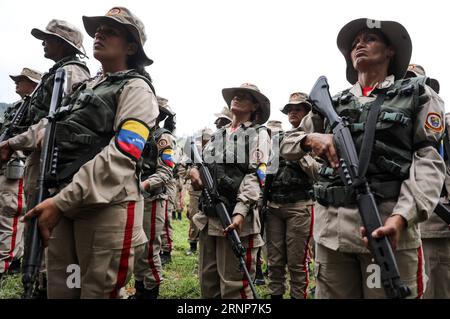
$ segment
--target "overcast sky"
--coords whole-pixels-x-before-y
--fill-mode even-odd
[[[62,1],[39,0],[35,1],[19,1],[1,0],[0,5],[0,25],[2,44],[0,52],[0,102],[12,102],[18,99],[13,81],[7,75],[18,74],[24,66],[43,71],[48,70],[54,63],[44,58],[41,41],[31,36],[30,32],[33,27],[44,29],[48,22],[54,18],[66,20],[80,28],[85,36],[84,45],[90,58],[87,62],[92,74],[96,73],[100,65],[92,56],[92,39],[85,33],[81,16],[104,15],[112,6],[126,6],[144,22],[148,39],[144,49],[155,62],[147,69],[152,77],[158,95],[168,98],[170,104],[177,114],[177,131],[179,135],[189,134],[205,126],[213,127],[214,116],[225,104],[221,94],[222,88],[237,86],[245,82],[255,83],[271,102],[271,119],[283,120],[285,130],[290,127],[285,116],[279,110],[288,100],[290,93],[297,91],[309,92],[319,75],[326,75],[329,80],[331,93],[335,93],[350,86],[345,77],[345,62],[336,45],[336,37],[341,27],[351,20],[362,17],[381,20],[394,20],[403,24],[410,34],[413,44],[412,62],[423,65],[428,75],[438,79],[441,85],[441,96],[445,101],[450,98],[449,83],[443,70],[449,70],[448,11],[443,0],[412,1],[324,1],[208,0],[160,0],[94,1],[90,0]]]

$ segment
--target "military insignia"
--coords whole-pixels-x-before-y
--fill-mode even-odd
[[[429,113],[428,114],[425,123],[425,128],[429,129],[435,132],[440,133],[444,130],[442,118],[440,114],[435,112],[431,112]]]
[[[160,148],[164,148],[168,146],[168,141],[165,139],[160,139],[158,142],[158,147]]]
[[[116,143],[118,147],[125,155],[129,156],[137,161],[141,156],[141,154],[145,146],[146,141],[149,135],[149,130],[147,126],[143,123],[137,120],[126,120],[122,125],[120,129],[116,138]]]
[[[265,163],[261,163],[257,168],[256,172],[259,182],[260,186],[263,187],[264,187],[265,184],[266,174],[267,167]]]
[[[260,161],[263,157],[263,152],[257,149],[257,150],[254,151],[252,155],[253,160],[256,162]]]
[[[165,164],[171,168],[174,168],[175,164],[174,158],[173,157],[174,153],[173,149],[167,148],[161,152],[161,159]]]

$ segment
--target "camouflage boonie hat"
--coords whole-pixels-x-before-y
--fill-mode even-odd
[[[280,111],[285,114],[288,114],[289,112],[290,107],[294,105],[304,105],[308,112],[311,108],[311,103],[310,103],[308,95],[304,93],[300,92],[295,92],[290,95],[288,104],[286,104],[282,109],[281,107]]]
[[[52,19],[46,27],[45,31],[35,28],[31,29],[31,34],[36,38],[40,40],[44,40],[51,36],[56,36],[60,38],[76,49],[79,54],[86,56],[85,50],[83,46],[83,36],[80,30],[73,25],[63,20]]]
[[[283,130],[282,127],[282,122],[278,120],[271,120],[267,122],[266,126],[270,131],[271,133],[275,133],[279,132]]]
[[[260,106],[259,113],[256,119],[256,124],[263,124],[269,119],[270,115],[270,101],[265,95],[261,93],[257,86],[249,83],[245,83],[240,86],[241,87],[225,88],[222,90],[222,94],[229,108],[231,107],[231,102],[235,95],[236,91],[242,91],[250,93],[257,101]]]
[[[15,82],[19,81],[22,78],[26,78],[31,81],[35,83],[39,83],[41,79],[42,75],[42,73],[38,71],[28,68],[23,68],[23,69],[19,75],[9,75],[11,79]]]
[[[220,113],[216,113],[213,115],[217,118],[216,119],[214,123],[214,124],[218,124],[216,123],[221,119],[226,119],[230,121],[231,123],[232,119],[232,115],[231,112],[229,108],[225,106]]]
[[[406,78],[415,77],[419,77],[421,76],[426,77],[426,73],[424,69],[421,65],[415,64],[410,64],[408,67],[405,77]],[[437,79],[427,77],[426,84],[432,88],[436,93],[439,93],[440,89],[440,85]]]
[[[144,51],[144,45],[147,39],[144,25],[141,20],[137,17],[128,9],[124,7],[113,7],[103,16],[93,16],[91,17],[83,16],[83,21],[86,32],[94,39],[96,31],[100,24],[110,24],[111,22],[118,23],[126,27],[131,34],[138,45],[138,56],[145,66],[151,65],[154,60],[149,59]]]

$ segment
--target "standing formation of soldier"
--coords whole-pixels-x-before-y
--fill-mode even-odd
[[[450,153],[449,118],[439,95],[439,81],[427,77],[422,66],[410,63],[412,44],[407,30],[398,22],[357,19],[346,24],[338,34],[337,45],[347,64],[346,77],[351,86],[333,97],[333,108],[348,128],[362,167],[358,185],[350,185],[341,178],[346,174],[330,121],[306,93],[293,92],[282,110],[293,128],[284,132],[280,123],[268,122],[271,111],[269,98],[252,84],[222,89],[222,95],[227,105],[215,118],[216,131],[205,128],[195,146],[206,164],[200,167],[185,149],[182,153],[175,134],[175,115],[166,99],[157,96],[145,67],[153,64],[143,48],[147,38],[143,22],[125,7],[114,7],[102,16],[83,16],[84,30],[94,39],[93,55],[101,64],[102,70],[93,78],[82,59],[85,55],[82,32],[67,21],[52,19],[44,30],[32,29],[31,35],[43,41],[44,57],[56,63],[44,74],[28,68],[12,78],[21,99],[7,110],[0,132],[0,276],[18,272],[22,256],[32,250],[22,242],[34,230],[18,221],[23,215],[26,221],[37,218],[43,245],[41,264],[34,294],[35,298],[118,298],[134,274],[135,299],[157,299],[163,280],[162,266],[171,261],[173,246],[173,220],[180,220],[186,204],[184,196],[188,192],[189,255],[198,256],[201,298],[252,298],[255,273],[263,285],[261,247],[267,267],[269,295],[274,299],[282,299],[289,285],[290,298],[308,298],[312,264],[315,278],[315,298],[387,298],[383,285],[371,282],[375,262],[370,242],[388,237],[401,280],[409,289],[407,296],[411,298],[450,298],[450,226],[433,212],[439,202],[449,208]],[[374,196],[382,225],[369,234],[361,220],[357,189],[364,182]],[[51,124],[54,129],[55,156],[50,183],[41,172],[45,131]],[[64,91],[51,123],[47,120],[58,70],[65,71]],[[67,281],[69,265],[79,266],[81,283],[79,287],[69,287]],[[46,179],[47,198],[40,203],[35,192],[43,175]],[[205,169],[211,174],[214,193],[206,188]],[[227,225],[216,207],[224,207],[230,221]]]

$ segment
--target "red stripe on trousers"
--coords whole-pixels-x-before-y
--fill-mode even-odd
[[[113,299],[117,298],[117,293],[125,284],[126,279],[128,271],[129,258],[130,254],[132,239],[134,222],[134,218],[135,202],[129,202],[127,209],[127,216],[124,236],[118,272],[116,286],[110,294],[110,298]]]
[[[249,238],[248,243],[248,247],[246,251],[246,267],[249,273],[250,273],[251,268],[252,264],[252,251],[254,244],[254,240],[253,235],[250,235]],[[249,285],[248,279],[246,278],[245,273],[244,273],[242,281],[243,287],[240,291],[241,297],[243,299],[248,299],[246,292],[246,289]]]
[[[423,296],[424,291],[423,272],[423,255],[422,246],[420,246],[417,251],[418,253],[418,260],[417,279],[417,299],[421,299]]]
[[[10,264],[14,257],[14,250],[16,245],[17,233],[17,228],[19,217],[22,211],[23,207],[23,178],[21,178],[20,180],[19,178],[18,189],[18,195],[17,200],[18,202],[17,209],[16,213],[13,218],[13,224],[12,228],[13,228],[11,240],[10,250],[9,253],[9,257],[5,262],[5,267],[4,271],[6,272],[9,268]]]
[[[308,237],[305,245],[303,265],[305,274],[305,288],[303,292],[303,295],[304,299],[307,299],[307,291],[309,283],[309,273],[308,269],[309,253],[309,243],[311,239],[313,231],[314,219],[314,205],[310,205],[311,209],[311,220],[310,224]]]
[[[169,230],[169,221],[168,210],[168,206],[166,202],[165,213],[165,224],[164,226],[165,230],[165,234],[167,241],[169,252],[173,251],[172,250],[172,241],[170,237]]]
[[[156,200],[152,202],[151,220],[150,231],[150,239],[148,245],[148,255],[147,257],[150,268],[153,276],[155,280],[158,285],[160,284],[161,280],[155,265],[153,257],[153,244],[155,240],[156,235],[155,237],[156,230],[155,232],[156,220],[156,210],[158,202]]]

